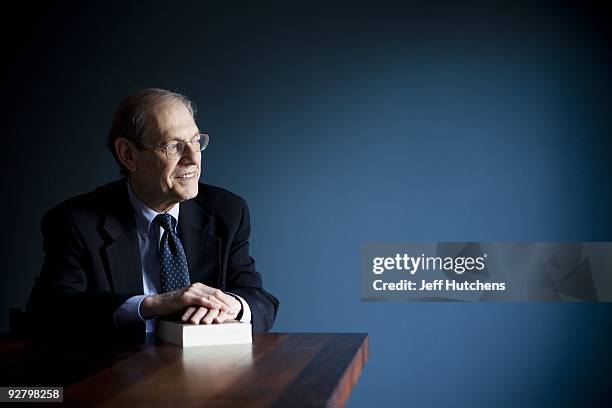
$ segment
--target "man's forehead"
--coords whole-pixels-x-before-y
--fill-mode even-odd
[[[183,102],[179,101],[168,101],[156,105],[152,110],[153,114],[158,121],[167,121],[180,120],[185,117],[191,117],[191,113],[187,107]]]
[[[151,135],[156,141],[160,141],[178,139],[186,139],[198,133],[198,129],[190,112],[186,106],[181,102],[177,101],[163,104],[156,107],[151,113],[151,120],[152,124]]]

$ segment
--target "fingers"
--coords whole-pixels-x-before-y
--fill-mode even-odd
[[[230,314],[239,312],[241,305],[232,297],[225,294],[220,290],[199,283],[195,283],[186,288],[171,292],[155,295],[146,296],[142,302],[140,310],[143,316],[150,317],[171,315],[180,311],[186,312],[192,306],[191,313],[192,315],[199,306],[208,309],[216,309]]]
[[[213,292],[208,292],[208,297],[214,301],[217,301],[228,308],[222,311],[229,313],[233,313],[232,301],[236,300],[232,296],[227,295],[219,289],[215,289],[211,291]],[[209,288],[212,289],[214,288]]]
[[[210,309],[212,310],[208,310],[208,312],[204,317],[202,321],[202,323],[206,324],[210,324],[214,321],[212,320],[217,317],[220,312],[218,309]]]
[[[231,296],[227,295],[222,291],[197,282],[185,289],[183,296],[183,307],[187,306],[196,305],[209,308],[210,309],[215,308],[230,314],[236,314],[240,309],[239,303]]]
[[[202,324],[222,323],[228,320],[232,319],[232,316],[224,312],[217,309],[209,309],[203,308],[189,307],[182,316],[181,320],[185,322],[189,321],[189,323],[196,324],[204,323]]]
[[[217,306],[214,308],[220,310],[228,313],[232,313],[233,310],[231,306],[218,297],[213,295],[208,295],[202,296],[200,299],[205,303],[211,303]]]
[[[182,294],[180,299],[182,307],[196,306],[205,307],[211,309],[221,309],[226,311],[229,310],[229,306],[226,305],[214,297],[206,296],[201,296],[198,294],[196,294],[189,290],[185,290]]]
[[[218,313],[218,309],[209,309],[202,307],[200,307],[193,313],[189,319],[189,321],[193,324],[199,324],[203,317],[207,315],[210,311],[217,310]]]
[[[218,323],[222,323],[225,321],[230,319],[232,317],[226,313],[221,311],[214,319],[214,322]]]
[[[181,321],[186,322],[194,313],[197,309],[195,308],[197,307],[191,306],[187,308],[183,315],[181,319]]]
[[[221,293],[221,297],[222,301],[231,307],[232,311],[230,314],[237,314],[240,310],[242,306],[238,300],[234,297],[220,291]]]
[[[235,307],[232,306],[232,303],[225,298],[226,295],[221,292],[219,295],[218,293],[214,295],[208,295],[210,300],[214,302],[218,303],[221,305],[220,310],[230,314],[233,314],[235,311]]]
[[[200,283],[192,284],[196,290],[202,290],[207,294],[209,298],[216,302],[219,302],[225,305],[230,309],[226,310],[222,309],[221,310],[227,313],[236,315],[240,310],[242,306],[238,300],[233,296],[229,295],[225,293],[219,289],[213,288]]]

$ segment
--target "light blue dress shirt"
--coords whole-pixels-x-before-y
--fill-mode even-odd
[[[153,222],[158,213],[147,206],[135,196],[128,181],[128,195],[134,211],[141,258],[143,286],[144,294],[131,297],[116,310],[113,316],[116,327],[132,324],[139,320],[145,322],[147,332],[153,332],[155,328],[155,319],[144,319],[140,313],[140,305],[145,296],[158,294],[161,286],[160,267],[160,260],[158,250],[163,232],[162,228]],[[251,322],[251,311],[249,306],[243,298],[234,294],[241,301],[243,313],[240,322]],[[180,203],[173,207],[167,212],[176,220],[175,229],[178,224],[180,209]]]

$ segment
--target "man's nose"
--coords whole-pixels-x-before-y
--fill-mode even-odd
[[[201,157],[201,151],[193,147],[192,143],[186,143],[185,146],[183,153],[181,156],[180,161],[183,163],[198,163]]]

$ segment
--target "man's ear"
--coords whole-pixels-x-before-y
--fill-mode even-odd
[[[120,161],[130,172],[134,172],[137,168],[134,151],[135,147],[133,143],[124,138],[120,137],[115,140],[115,150]]]

